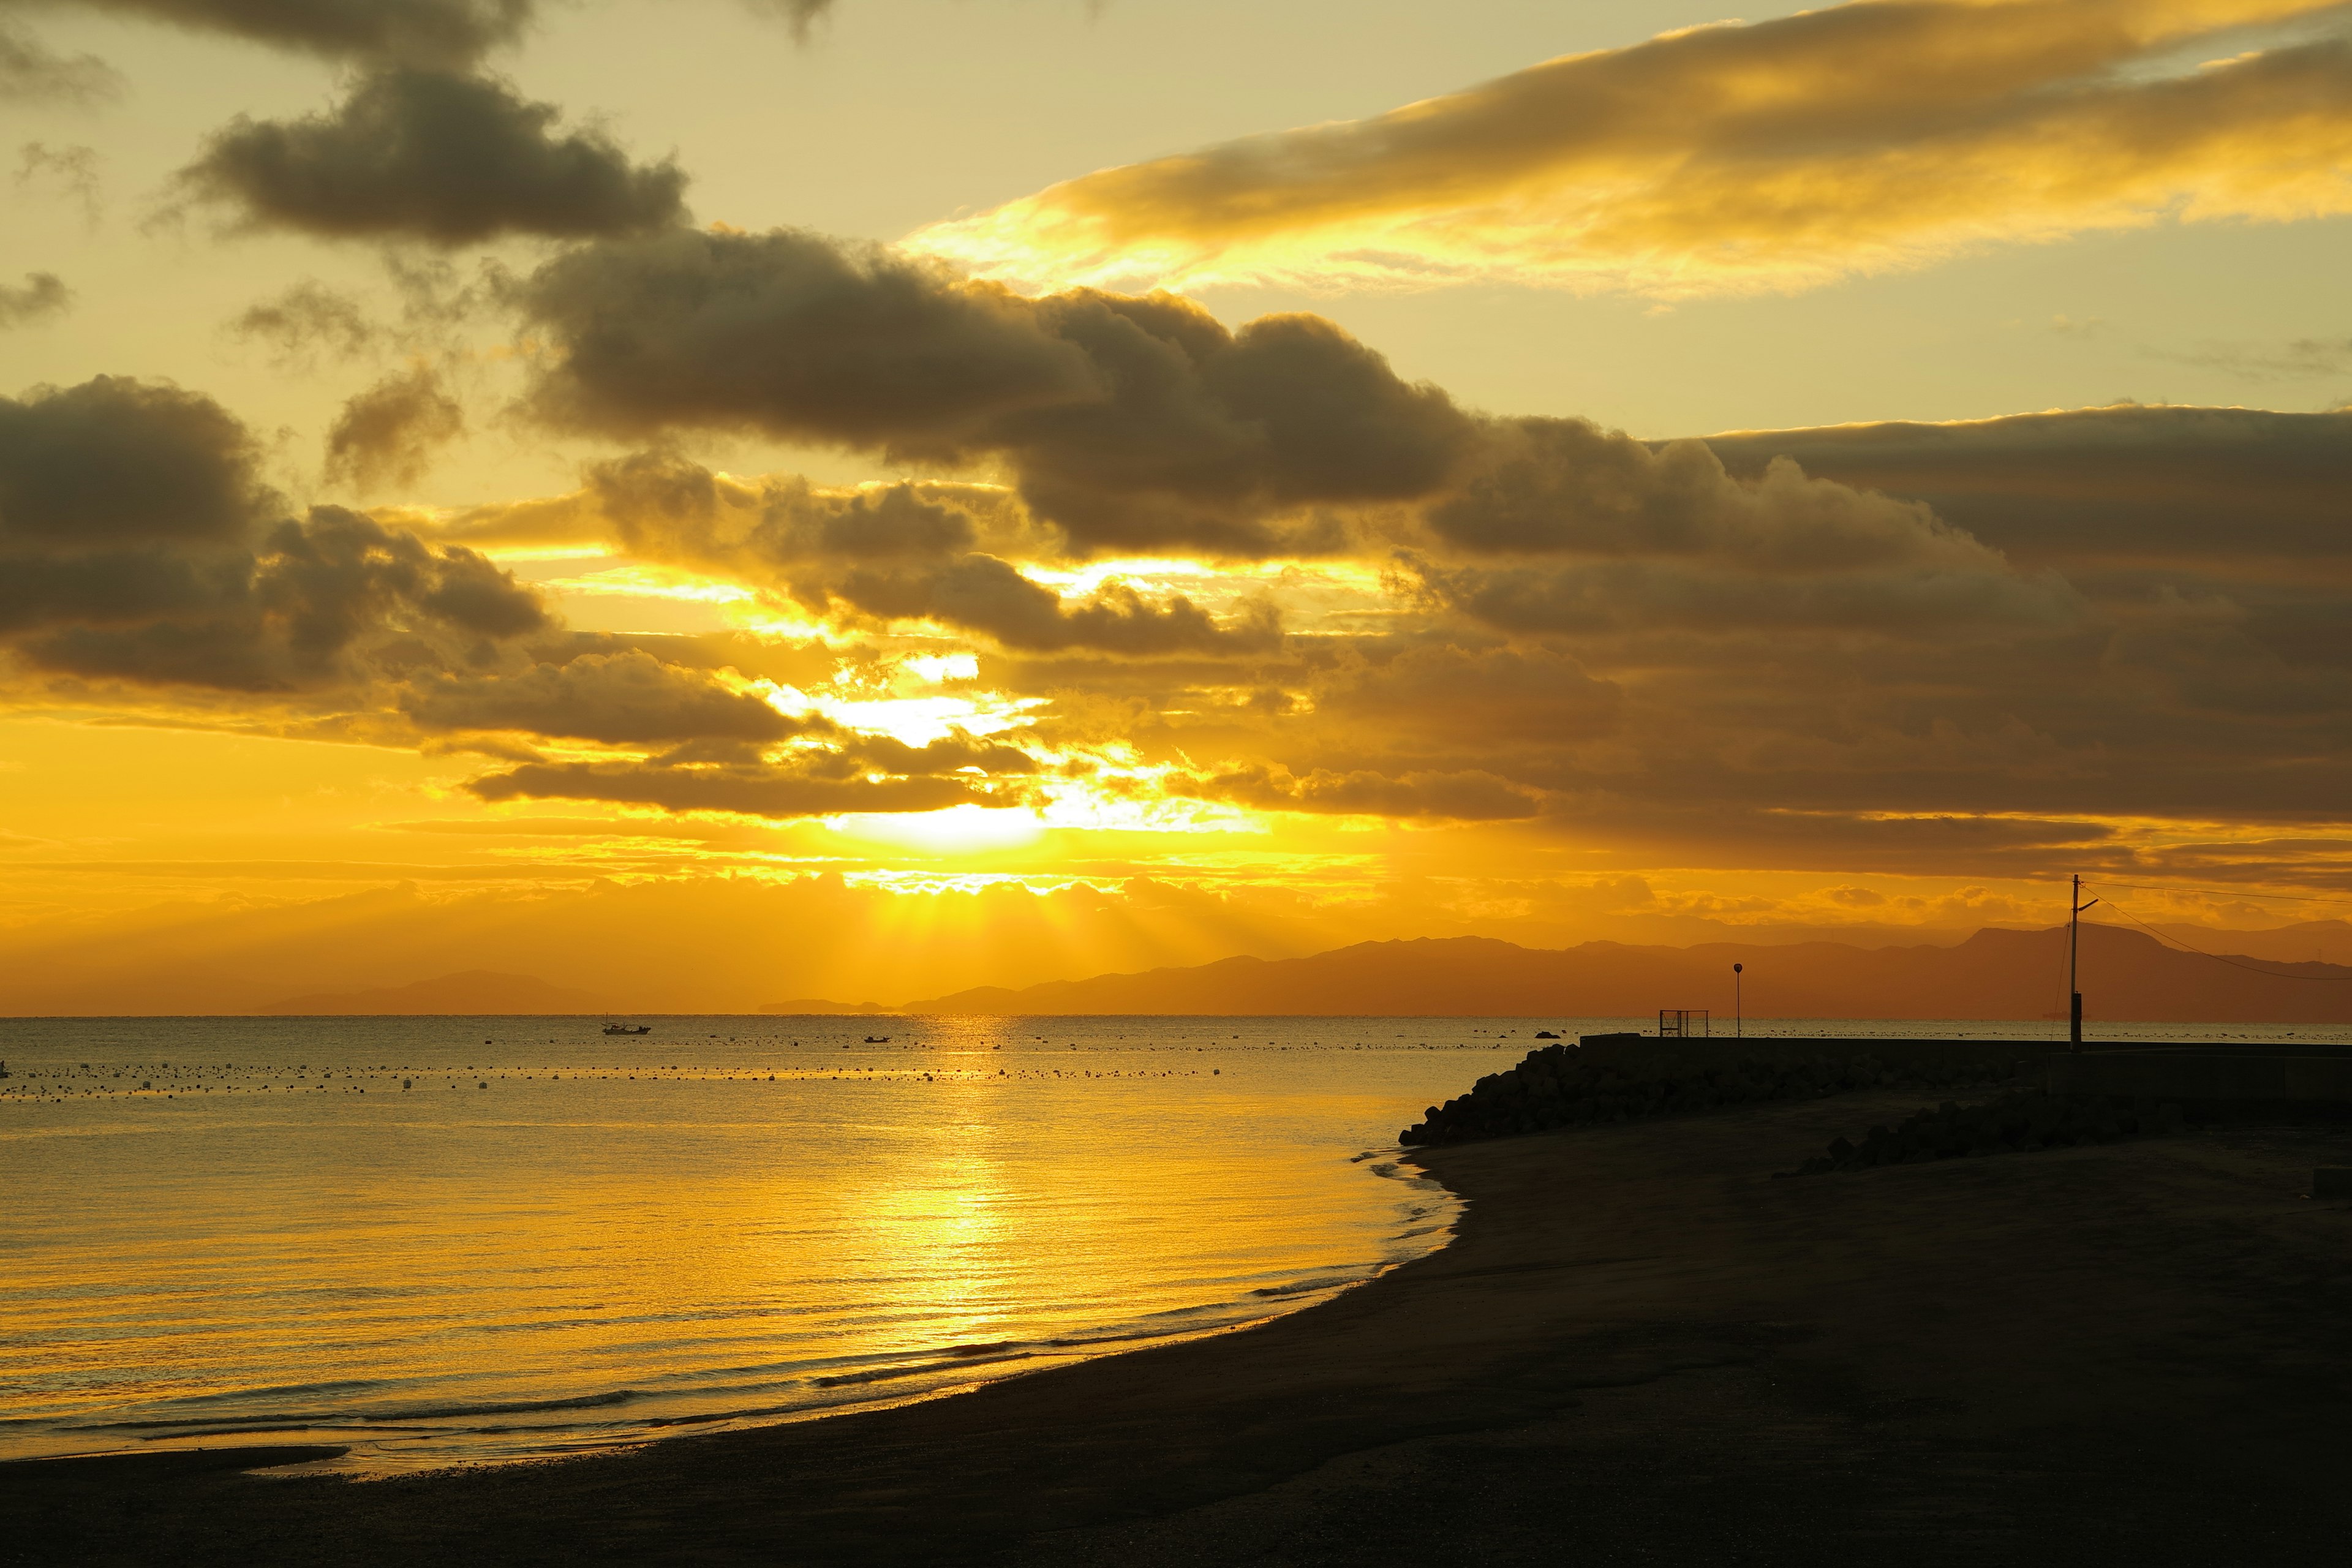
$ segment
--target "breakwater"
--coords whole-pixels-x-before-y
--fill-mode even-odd
[[[2051,1047],[2045,1043],[1824,1040],[1667,1041],[1638,1036],[1599,1036],[1538,1048],[1510,1068],[1480,1079],[1469,1092],[1426,1110],[1423,1121],[1399,1133],[1401,1144],[1449,1144],[1586,1124],[1626,1121],[1770,1100],[1816,1098],[1864,1088],[1957,1089],[2004,1083],[2039,1073]]]

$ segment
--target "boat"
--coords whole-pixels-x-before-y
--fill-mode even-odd
[[[650,1034],[652,1028],[648,1024],[631,1026],[608,1022],[604,1027],[603,1033],[607,1036],[642,1036]]]
[[[876,1037],[870,1035],[865,1037],[865,1043],[888,1043],[891,1037]]]

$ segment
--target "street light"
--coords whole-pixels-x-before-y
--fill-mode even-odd
[[[1736,962],[1732,966],[1735,977],[1735,1038],[1744,1038],[1744,1018],[1741,995],[1741,977],[1745,964]]]

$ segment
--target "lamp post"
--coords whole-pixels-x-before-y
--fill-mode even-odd
[[[1735,1038],[1744,1038],[1744,1014],[1741,989],[1741,978],[1745,964],[1736,962],[1732,966],[1735,977]]]

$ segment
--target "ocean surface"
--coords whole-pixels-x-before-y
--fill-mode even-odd
[[[1315,1302],[1444,1243],[1455,1200],[1395,1160],[1397,1131],[1533,1047],[1538,1021],[1484,1019],[976,1018],[649,1017],[650,1035],[610,1038],[585,1018],[0,1019],[0,1458],[249,1441],[350,1444],[339,1468],[371,1473],[541,1456],[923,1397],[1091,1355],[1234,1328]],[[1748,1034],[2045,1037],[2045,1025],[1749,1021]],[[2293,1039],[2294,1028],[2135,1026],[2104,1038]],[[1549,1022],[1563,1036],[1640,1026],[1640,1020]]]

